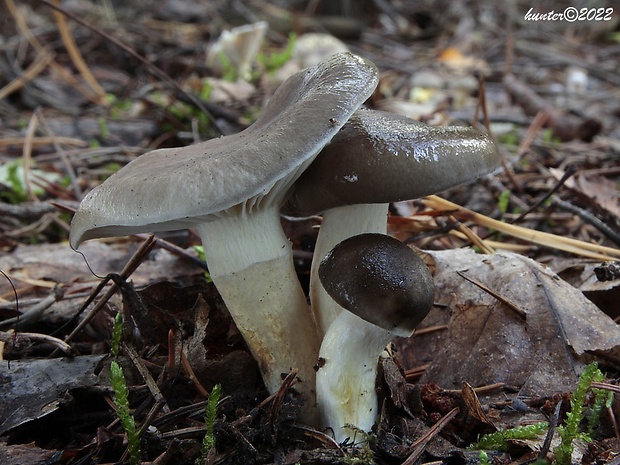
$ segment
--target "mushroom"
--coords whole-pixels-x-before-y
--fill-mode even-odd
[[[321,427],[332,427],[336,439],[340,442],[353,434],[354,430],[346,425],[369,432],[377,419],[378,407],[376,384],[378,357],[395,336],[409,337],[433,306],[434,286],[430,271],[421,258],[411,249],[401,242],[384,234],[369,233],[351,237],[337,244],[321,262],[318,275],[327,293],[344,309],[331,325],[324,337],[319,354],[319,368],[317,374],[317,396]]]
[[[310,297],[312,308],[322,333],[326,332],[341,310],[325,292],[318,280],[317,271],[320,262],[334,245],[351,236],[367,232],[386,233],[388,203],[412,199],[435,193],[474,179],[490,172],[499,166],[501,158],[496,146],[488,135],[473,128],[461,127],[432,127],[403,116],[386,112],[362,109],[357,111],[296,182],[292,196],[285,208],[286,213],[301,215],[323,212],[323,218],[316,245],[311,272]]]
[[[301,382],[296,385],[307,398],[305,420],[311,422],[314,405],[314,366],[320,343],[314,321],[294,268],[291,246],[281,227],[279,211],[292,184],[351,115],[370,95],[377,84],[378,72],[374,64],[350,53],[342,53],[292,76],[279,87],[256,122],[242,132],[181,148],[158,149],[138,157],[109,178],[85,197],[72,221],[70,243],[75,248],[86,239],[196,227],[200,235],[211,276],[241,333],[258,363],[267,388],[272,394],[280,387],[283,373],[298,367]]]

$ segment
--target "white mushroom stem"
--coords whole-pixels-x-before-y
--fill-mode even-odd
[[[319,369],[317,373],[317,398],[320,414],[320,423],[322,428],[332,428],[336,441],[341,442],[348,438],[354,438],[355,430],[344,425],[352,425],[361,430],[369,432],[376,421],[379,409],[376,388],[378,359],[385,348],[395,336],[393,333],[367,322],[353,314],[343,310],[330,327],[321,344]]]
[[[320,343],[313,317],[297,277],[292,258],[291,245],[282,230],[278,209],[274,207],[268,207],[251,213],[222,217],[217,220],[200,224],[198,230],[204,245],[205,257],[213,280],[238,328],[259,364],[266,387],[272,393],[278,390],[284,376],[293,368],[297,368],[300,381],[295,387],[307,398],[302,420],[311,424],[316,424],[315,385],[315,374],[314,367]]]
[[[337,244],[350,237],[364,233],[378,233],[385,234],[387,230],[387,222],[388,204],[381,203],[379,204],[361,204],[336,207],[325,211],[322,220],[314,251],[311,269],[310,284],[310,299],[314,316],[318,323],[320,334],[325,335],[333,322],[343,309],[327,294],[318,277],[318,269],[320,264],[330,250]]]

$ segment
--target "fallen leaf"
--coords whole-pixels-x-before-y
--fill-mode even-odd
[[[33,443],[28,444],[18,444],[10,445],[2,444],[0,447],[0,462],[4,465],[16,465],[39,464],[48,464],[57,463],[53,459],[55,455],[60,455],[57,451],[39,448]]]
[[[617,196],[617,189],[616,181],[602,176],[586,176],[582,173],[576,174],[576,185],[583,195],[587,197],[592,201],[608,212],[620,218],[620,202]]]
[[[96,366],[105,357],[102,355],[71,358],[61,358],[45,360],[0,361],[0,435],[26,422],[40,418],[53,412],[66,400],[68,391],[74,388],[96,385],[98,378],[94,373]]]
[[[103,241],[87,241],[79,247],[80,254],[72,250],[67,243],[30,245],[19,245],[11,254],[0,257],[0,268],[12,278],[17,286],[21,280],[34,280],[47,281],[52,288],[55,283],[69,284],[74,281],[96,280],[87,266],[86,261],[97,275],[101,276],[114,272],[119,272],[130,258],[140,244],[136,241],[120,241],[108,244]],[[179,277],[197,276],[203,271],[163,249],[155,249],[131,276],[130,280],[138,287],[166,279],[170,276]],[[11,289],[7,281],[0,281],[0,294],[10,293]],[[189,254],[195,254],[189,250]]]
[[[587,352],[609,350],[620,346],[620,329],[616,323],[601,311],[578,290],[562,280],[553,272],[531,259],[510,252],[498,252],[492,255],[480,255],[467,249],[432,252],[437,268],[435,280],[438,291],[435,301],[448,307],[435,310],[438,315],[429,320],[436,324],[442,320],[449,325],[447,332],[423,335],[415,338],[416,355],[421,359],[432,361],[420,382],[432,382],[449,389],[458,389],[464,381],[479,386],[502,382],[520,389],[521,395],[545,395],[574,388],[582,366],[580,356]],[[525,321],[506,305],[458,275],[458,271],[465,272],[526,312]],[[426,344],[434,349],[432,353],[425,352]]]

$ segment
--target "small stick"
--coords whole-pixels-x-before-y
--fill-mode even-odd
[[[562,209],[570,212],[578,216],[583,220],[589,223],[606,236],[617,245],[620,246],[620,234],[607,225],[607,224],[588,211],[563,200],[557,197],[553,197],[553,203]]]
[[[576,169],[574,165],[569,165],[567,169],[562,177],[554,186],[551,190],[550,190],[541,198],[526,210],[520,214],[517,218],[513,219],[510,223],[518,223],[527,215],[538,208],[541,205],[550,197],[556,192],[557,192],[562,185],[564,185],[569,178],[576,173]]]
[[[459,408],[455,407],[429,429],[426,434],[415,442],[412,446],[413,451],[401,465],[413,465],[422,454],[430,440],[440,432],[459,412]]]
[[[154,236],[150,236],[140,247],[127,263],[119,275],[126,280],[135,270],[154,246]],[[67,342],[71,341],[94,317],[97,313],[119,288],[114,282],[103,297],[83,319],[77,326],[64,340]],[[91,296],[69,323],[73,322],[87,307],[95,298],[98,293],[108,280],[110,278],[106,278],[97,288]]]
[[[33,192],[30,176],[30,171],[32,155],[32,142],[38,122],[38,118],[37,113],[33,113],[30,119],[26,133],[25,139],[22,151],[23,163],[23,169],[24,183],[30,200],[38,202],[39,200]]]
[[[43,49],[37,56],[34,62],[20,75],[0,89],[0,100],[15,92],[25,85],[43,71],[48,64],[53,60],[54,56],[49,50]],[[1,141],[6,144],[7,137]],[[9,138],[13,140],[18,138]]]
[[[424,203],[427,207],[442,211],[449,211],[450,214],[462,220],[472,221],[478,224],[524,240],[571,253],[599,260],[610,261],[616,257],[620,256],[620,250],[589,243],[568,237],[547,233],[502,222],[480,214],[434,195],[424,198]]]
[[[0,331],[0,342],[4,343],[9,342],[16,344],[23,342],[22,340],[38,341],[41,342],[48,343],[54,346],[59,350],[69,355],[73,354],[73,349],[70,345],[59,339],[48,335],[38,333],[26,332],[16,332],[12,330],[8,332]],[[2,353],[0,353],[0,359],[2,359]]]
[[[536,135],[544,125],[548,122],[549,118],[549,114],[544,110],[540,110],[535,116],[528,128],[517,150],[518,157],[520,157],[528,150],[532,143]]]
[[[509,300],[502,296],[498,293],[489,288],[479,281],[474,278],[469,276],[463,272],[456,270],[457,274],[466,280],[478,287],[492,296],[496,299],[510,308],[518,317],[524,321],[528,320],[527,319],[527,313],[522,307],[515,303]]]
[[[1,322],[0,323],[0,328],[4,327],[8,327],[15,324],[15,329],[22,325],[37,321],[44,311],[56,302],[60,301],[64,295],[64,290],[60,288],[57,284],[49,295],[30,308],[24,313],[15,317],[7,319]]]
[[[205,389],[197,378],[195,374],[191,365],[179,347],[179,352],[181,364],[186,373],[190,380],[194,385],[197,391],[204,397],[208,399],[209,398],[209,394],[206,389]]]
[[[165,398],[161,392],[155,381],[137,353],[131,346],[123,342],[122,345],[124,351],[129,357],[143,378],[152,395],[160,406],[160,409],[163,409],[164,413],[168,413],[170,411]]]

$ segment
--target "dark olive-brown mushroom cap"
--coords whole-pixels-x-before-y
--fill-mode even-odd
[[[350,53],[340,53],[324,62],[295,74],[280,86],[257,121],[240,133],[181,148],[159,149],[140,156],[113,175],[85,197],[72,221],[70,242],[74,247],[88,238],[116,236],[141,232],[180,229],[211,220],[213,215],[251,211],[260,205],[279,203],[298,175],[374,90],[378,79],[378,70],[371,62]]]
[[[319,277],[327,293],[342,307],[363,319],[397,335],[409,336],[432,308],[434,296],[434,285],[431,273],[425,263],[414,251],[398,240],[383,234],[368,233],[351,237],[341,242],[332,249],[320,264]]]
[[[293,195],[285,207],[285,211],[294,214],[314,214],[339,206],[370,203],[388,203],[417,198],[438,192],[472,180],[497,168],[500,164],[501,158],[496,146],[487,134],[469,127],[433,127],[400,115],[387,112],[361,109],[356,112],[322,151],[295,184]]]

